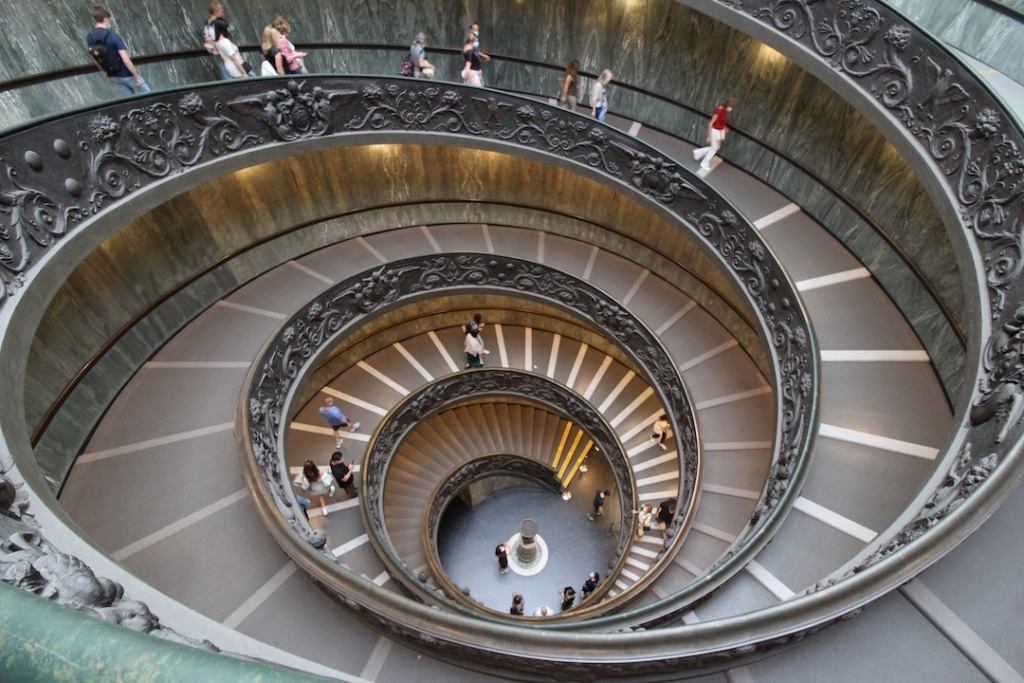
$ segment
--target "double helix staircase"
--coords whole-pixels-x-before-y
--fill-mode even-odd
[[[416,225],[330,245],[272,269],[208,309],[177,334],[133,378],[108,411],[67,479],[61,504],[98,545],[131,572],[174,599],[226,626],[339,673],[361,674],[372,652],[384,646],[378,636],[332,602],[265,536],[238,476],[231,433],[234,404],[245,369],[264,341],[287,316],[328,285],[392,260],[437,252],[485,252],[541,261],[592,283],[624,305],[653,330],[681,372],[695,403],[706,469],[694,525],[671,565],[632,603],[633,608],[656,603],[698,579],[732,549],[766,481],[777,414],[770,384],[736,340],[702,307],[644,266],[581,241],[519,227],[475,223]],[[822,353],[821,422],[809,477],[793,511],[775,538],[744,570],[697,607],[680,616],[686,624],[746,613],[785,601],[826,578],[875,539],[900,514],[932,472],[951,412],[919,341],[871,276],[843,247],[787,200],[725,163],[707,178],[748,216],[760,218],[764,235],[801,289]],[[655,502],[678,493],[678,454],[660,449],[647,436],[661,408],[631,367],[569,334],[497,321],[487,329],[491,364],[541,373],[586,397],[617,431],[633,469],[640,502]],[[323,395],[333,396],[346,414],[363,424],[343,445],[348,461],[360,462],[370,435],[390,409],[414,389],[460,368],[461,330],[456,326],[416,334],[365,356],[324,387],[293,417],[284,450],[293,473],[307,457],[324,466],[333,447],[331,432],[315,411]],[[512,409],[433,419],[431,438],[419,437],[408,444],[387,494],[410,494],[410,476],[440,477],[469,453],[459,444],[478,444],[519,448],[514,441],[517,432],[540,435],[541,452],[557,451],[564,430],[525,428],[530,424],[521,407],[517,423]],[[330,501],[326,511],[313,505],[310,518],[344,567],[399,592],[397,584],[373,552],[354,500]],[[372,675],[380,680],[399,680],[410,665],[447,679],[484,680],[389,642],[386,663]],[[414,538],[423,524],[414,519],[423,501],[389,504],[396,532],[404,524],[420,528],[398,537],[407,566],[424,564]],[[612,590],[623,591],[642,576],[662,539],[653,535],[631,544],[626,567]],[[557,470],[569,488],[581,483],[570,478],[585,447],[570,430]],[[689,146],[649,130],[638,135],[685,160]],[[349,643],[344,657],[331,651],[339,634]],[[106,495],[112,482],[124,482],[116,498]],[[466,431],[470,425],[487,425],[487,435]]]
[[[427,566],[424,527],[436,488],[460,468],[477,459],[491,455],[512,455],[538,463],[551,469],[555,479],[564,488],[568,488],[593,446],[585,431],[571,421],[541,408],[518,403],[486,402],[446,410],[422,422],[406,440],[391,462],[384,494],[384,504],[387,533],[400,559],[416,574]]]

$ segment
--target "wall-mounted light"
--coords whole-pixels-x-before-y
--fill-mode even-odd
[[[766,44],[762,43],[759,48],[758,55],[758,59],[768,64],[773,65],[780,64],[786,61],[786,58],[783,54]]]

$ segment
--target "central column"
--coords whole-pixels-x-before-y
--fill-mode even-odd
[[[521,542],[516,546],[516,556],[518,560],[525,564],[531,563],[536,559],[537,549],[536,537],[539,529],[536,521],[531,518],[524,518],[521,523],[520,530],[520,537]]]

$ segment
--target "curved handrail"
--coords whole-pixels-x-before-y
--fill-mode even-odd
[[[567,312],[599,329],[633,362],[669,416],[680,461],[678,508],[670,527],[671,541],[634,590],[653,581],[680,546],[695,515],[702,469],[695,415],[680,374],[654,334],[638,319],[592,285],[553,268],[512,258],[483,254],[462,253],[408,258],[353,276],[323,292],[284,323],[262,349],[243,386],[243,402],[248,406],[238,430],[256,461],[259,491],[274,501],[281,514],[273,521],[289,524],[294,533],[324,553],[324,536],[294,512],[296,506],[284,465],[284,416],[293,414],[291,404],[320,359],[364,321],[426,298],[466,292],[479,296],[492,292],[538,300]],[[614,455],[622,450],[614,429],[580,396],[545,377],[521,370],[495,369],[447,375],[404,397],[376,427],[361,470],[364,493],[360,505],[371,542],[388,568],[423,599],[432,598],[396,554],[387,537],[382,494],[390,461],[405,436],[423,419],[447,405],[480,394],[504,395],[525,392],[581,425],[603,449]],[[619,490],[630,492],[630,508],[622,507],[623,518],[638,506],[632,472],[624,457],[609,460]],[[636,591],[626,591],[612,599],[618,605],[633,596]],[[317,577],[331,586],[330,577]],[[621,524],[622,534],[632,524]],[[580,609],[577,616],[593,612]],[[627,559],[623,551],[619,565]]]
[[[747,140],[786,162],[833,195],[874,231],[898,257],[925,289],[960,343],[965,345],[966,335],[960,322],[915,260],[881,225],[841,188],[835,187],[805,164],[785,153],[767,141],[752,134],[734,122],[730,126],[731,133]],[[5,81],[5,87],[23,87],[53,80],[95,72],[95,66],[86,64]],[[355,43],[328,41],[302,43],[297,48],[305,50],[387,50],[399,53],[408,51],[408,45]],[[616,81],[616,87],[681,109],[692,115],[706,116],[706,113],[686,103],[630,83]],[[208,58],[208,53],[203,49],[192,49],[153,55],[142,55],[133,61],[143,64],[185,58]],[[491,53],[491,57],[501,62],[513,63],[560,73],[564,66],[512,55]],[[461,55],[461,49],[432,46],[430,51],[451,56]],[[677,137],[678,133],[672,133],[645,121],[640,121],[646,128]],[[540,93],[503,88],[495,88],[507,92],[536,96]],[[243,51],[259,51],[259,45],[239,45]],[[586,78],[596,79],[597,74],[581,70],[580,75]],[[25,125],[32,125],[55,117],[47,116]],[[799,203],[795,198],[777,190],[792,201]]]
[[[617,577],[625,562],[632,536],[631,513],[638,505],[635,478],[616,432],[594,406],[574,391],[544,376],[523,370],[507,368],[484,368],[452,373],[438,378],[406,396],[384,416],[371,437],[361,468],[362,483],[365,495],[361,499],[360,510],[371,542],[391,573],[422,599],[429,601],[434,596],[421,585],[420,580],[398,555],[390,539],[385,518],[386,486],[388,471],[406,438],[425,420],[442,411],[478,398],[523,396],[580,427],[597,446],[611,469],[623,503],[620,507],[620,527],[617,562],[609,575]],[[585,613],[603,612],[625,602],[631,596],[619,597]],[[451,599],[466,606],[450,582],[444,582],[443,574],[437,576]],[[686,486],[681,476],[679,491],[679,510],[688,504]],[[665,567],[665,561],[652,566],[652,573],[659,574]],[[508,621],[508,615],[495,613],[491,615]],[[695,423],[691,409],[690,422]]]
[[[635,481],[618,437],[606,420],[585,400],[573,391],[543,376],[517,369],[485,368],[453,373],[439,378],[405,397],[383,418],[372,436],[361,469],[363,488],[368,494],[361,499],[361,510],[365,528],[373,533],[368,537],[394,577],[405,578],[404,583],[419,596],[430,598],[429,593],[422,590],[418,579],[397,555],[388,535],[384,518],[385,489],[388,471],[404,440],[423,421],[443,410],[459,405],[471,399],[493,396],[526,396],[548,409],[580,425],[599,446],[615,477],[617,489],[634,509],[637,504]],[[623,566],[630,537],[628,532],[629,508],[622,504],[620,511],[619,559],[613,571],[616,577]],[[458,592],[448,590],[449,597]]]
[[[490,477],[503,476],[528,480],[553,492],[562,492],[562,487],[554,469],[525,453],[500,451],[482,454],[457,466],[444,475],[428,497],[430,508],[422,523],[422,542],[425,549],[429,572],[447,594],[468,607],[495,613],[504,617],[506,613],[495,610],[472,597],[471,593],[464,593],[446,573],[438,552],[438,533],[442,515],[449,505],[467,486]],[[524,614],[520,619],[533,619]]]
[[[194,272],[176,286],[162,294],[132,316],[112,333],[107,339],[82,365],[65,385],[38,422],[32,429],[30,440],[33,446],[37,445],[48,427],[67,400],[86,376],[135,326],[163,304],[169,301],[193,284],[238,257],[282,237],[333,219],[369,213],[384,208],[415,205],[422,206],[423,202],[397,202],[335,213],[293,225],[278,231],[231,251],[215,261]],[[519,203],[514,205],[491,200],[485,202],[469,199],[454,200],[434,200],[429,204],[442,204],[451,203],[513,206],[539,211],[585,223],[597,229],[611,232],[626,237],[630,237],[611,226],[578,216],[551,209]],[[714,287],[698,276],[684,263],[672,261],[673,267],[682,270],[713,292],[723,304],[739,318],[746,321],[749,314],[737,308]],[[488,222],[489,226],[525,229],[520,226],[506,225],[499,222]],[[445,224],[426,221],[416,223],[429,228]],[[631,261],[626,253],[621,256]]]
[[[570,677],[622,672],[621,652],[630,651],[632,671],[670,671],[683,664],[719,663],[727,653],[745,654],[808,634],[870,602],[928,567],[978,525],[1020,480],[1024,463],[1024,434],[1015,414],[1022,398],[1020,333],[1024,323],[1020,249],[1021,187],[1015,180],[1024,139],[1014,117],[944,49],[871,0],[860,0],[855,24],[846,2],[827,0],[815,3],[764,1],[716,4],[730,17],[756,22],[791,53],[800,53],[821,67],[833,58],[834,78],[852,89],[861,104],[880,102],[889,131],[910,131],[900,142],[935,179],[934,195],[953,225],[964,231],[951,230],[981,277],[964,276],[973,303],[981,304],[970,334],[972,373],[980,378],[962,409],[962,429],[947,447],[948,473],[940,473],[935,490],[898,537],[850,576],[819,591],[746,615],[707,623],[629,634],[557,634],[496,626],[476,630],[476,643],[434,640],[435,652],[466,658],[484,652],[503,665],[514,661],[522,672],[542,674],[557,666],[560,674]],[[367,587],[383,610],[370,617],[401,635],[424,642],[437,617],[430,609]],[[450,637],[469,637],[475,623],[451,614],[446,622]],[[930,83],[928,70],[938,66],[942,83]],[[903,54],[913,45],[916,56],[911,64]],[[561,647],[560,663],[553,660],[551,651]],[[974,289],[990,287],[990,297]],[[845,15],[836,27],[836,14]]]
[[[764,494],[755,544],[764,542],[783,517],[805,471],[807,452],[814,422],[817,370],[806,316],[795,289],[755,229],[705,183],[642,142],[585,117],[500,92],[401,79],[309,78],[299,80],[225,83],[180,93],[165,92],[112,105],[0,138],[0,147],[13,187],[6,199],[19,208],[9,233],[18,236],[13,260],[18,274],[0,300],[0,316],[17,323],[30,314],[22,303],[33,301],[54,285],[42,263],[64,266],[58,256],[68,231],[83,232],[95,221],[98,231],[114,229],[108,218],[131,208],[125,197],[153,199],[147,190],[181,178],[170,187],[188,187],[193,169],[214,172],[218,164],[269,158],[293,151],[374,139],[396,140],[413,131],[419,140],[442,137],[492,149],[514,149],[562,163],[614,186],[672,218],[692,225],[703,243],[754,303],[759,326],[767,340],[776,381],[781,387],[773,483]],[[479,625],[433,611],[420,612],[387,591],[353,578],[347,602],[364,607],[371,602],[385,627],[418,638],[456,637],[474,645],[463,654],[493,647],[498,653],[521,637],[498,643],[495,638],[511,636],[524,629],[481,631]],[[550,655],[543,667],[572,659],[602,643],[600,635],[589,636],[585,649],[577,633],[531,642]],[[24,328],[18,338],[4,338],[5,362],[24,361]],[[45,239],[23,239],[26,216],[48,218]],[[599,309],[601,325],[611,333],[620,328],[619,308]],[[295,549],[296,537],[270,521],[271,532],[283,547]],[[260,501],[256,505],[265,521],[279,514]],[[384,296],[389,289],[369,281],[366,292]],[[254,408],[254,415],[272,422],[282,416]],[[322,560],[304,556],[299,564],[322,568]],[[31,467],[31,453],[16,449],[15,456]],[[260,445],[255,454],[264,461],[271,453]],[[292,370],[281,366],[282,381]],[[0,420],[23,419],[4,413]],[[508,657],[531,657],[510,651]],[[74,148],[66,140],[80,140]]]

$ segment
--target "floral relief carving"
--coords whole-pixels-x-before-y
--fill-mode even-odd
[[[775,368],[779,385],[786,387],[783,412],[789,443],[803,435],[800,445],[776,455],[778,476],[763,494],[763,501],[776,504],[792,493],[796,459],[806,454],[808,425],[814,407],[812,344],[787,280],[748,221],[717,207],[714,190],[639,141],[585,117],[503,93],[395,79],[307,78],[281,85],[279,81],[231,83],[196,92],[159,94],[106,107],[6,137],[0,144],[6,178],[0,177],[0,306],[28,276],[41,254],[70,229],[149,185],[222,156],[264,145],[353,132],[380,130],[443,132],[496,140],[539,151],[588,167],[660,203],[667,211],[708,228],[699,235],[712,244],[746,291],[759,298],[758,309],[776,317],[768,334],[777,348],[790,355]],[[291,490],[279,458],[279,435],[287,417],[281,413],[280,393],[293,383],[302,364],[338,330],[392,302],[402,292],[429,292],[455,280],[470,285],[487,282],[555,300],[600,324],[646,368],[678,423],[674,431],[686,456],[682,466],[687,496],[696,479],[696,428],[687,422],[686,396],[673,365],[643,326],[634,324],[626,309],[570,282],[565,275],[539,272],[533,265],[482,257],[476,262],[435,261],[429,267],[401,269],[384,267],[332,298],[319,299],[288,324],[261,369],[248,402],[253,455],[267,477],[269,491],[294,530],[317,548],[325,544],[294,512]],[[840,63],[865,64],[859,45],[866,45],[857,31],[840,41],[848,54]],[[11,149],[52,149],[60,159],[37,157],[23,165]],[[970,135],[999,138],[998,123],[983,117]],[[893,34],[890,50],[904,54],[913,48],[914,39]],[[48,173],[33,177],[35,165],[45,162]],[[1002,261],[992,272],[1009,273],[1013,269]],[[757,525],[782,516],[763,514]],[[62,138],[78,140],[77,146],[66,145]]]
[[[126,597],[122,586],[108,578],[97,576],[89,566],[78,557],[62,552],[43,535],[35,518],[28,512],[29,500],[24,486],[10,477],[10,458],[5,452],[0,459],[0,581],[85,615],[141,633],[149,634],[155,637],[213,652],[220,652],[210,641],[191,638],[163,625],[145,603]]]
[[[947,478],[914,520],[881,546],[851,573],[859,572],[919,539],[961,505],[987,478],[1006,456],[1005,446],[1020,434],[1024,409],[1024,342],[1024,283],[1021,278],[1024,247],[1024,165],[1021,130],[1010,121],[980,79],[927,36],[916,31],[886,5],[868,0],[840,0],[832,2],[800,2],[796,0],[764,0],[740,3],[720,0],[724,4],[755,16],[829,60],[834,68],[873,95],[909,132],[946,179],[947,187],[958,202],[960,222],[976,245],[988,290],[993,333],[983,344],[982,371],[968,417],[970,433]]]
[[[228,104],[232,109],[247,114],[266,125],[277,140],[290,141],[320,136],[328,132],[332,127],[331,117],[336,107],[345,102],[356,99],[357,93],[354,89],[327,89],[317,85],[309,86],[309,81],[289,80],[286,86],[255,95],[235,98]]]
[[[46,193],[23,182],[19,172],[0,156],[0,166],[4,177],[0,177],[0,216],[4,217],[0,225],[0,306],[4,303],[7,297],[24,284],[24,274],[31,264],[33,248],[45,249],[66,233],[73,220],[78,217],[77,209],[60,203]]]

